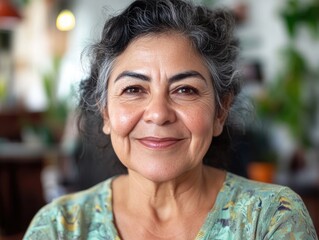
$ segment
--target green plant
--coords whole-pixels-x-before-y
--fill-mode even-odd
[[[316,99],[317,94],[312,87],[319,83],[319,72],[310,68],[306,58],[298,49],[296,42],[299,34],[298,29],[299,26],[306,26],[312,32],[314,37],[319,37],[319,1],[314,1],[305,6],[300,4],[298,0],[289,0],[285,9],[281,14],[282,19],[285,24],[289,38],[289,45],[281,52],[283,67],[272,84],[267,85],[265,94],[257,99],[257,108],[259,115],[263,118],[270,119],[274,121],[282,123],[288,126],[293,136],[298,140],[300,144],[306,147],[311,146],[311,140],[310,133],[316,119],[317,100]]]
[[[28,121],[23,120],[23,123],[26,130],[39,138],[45,145],[49,146],[58,142],[63,134],[65,122],[68,115],[69,107],[68,103],[68,99],[59,99],[57,96],[57,83],[58,75],[60,67],[60,59],[56,57],[53,60],[53,67],[51,71],[46,72],[43,76],[43,85],[47,100],[47,107],[42,114],[42,122],[35,124],[33,124]]]
[[[48,106],[44,114],[44,128],[46,128],[49,135],[48,140],[52,142],[57,141],[62,133],[64,126],[68,113],[68,108],[67,99],[59,99],[57,96],[57,82],[61,59],[56,56],[53,60],[53,70],[44,74],[43,78],[44,84],[44,88],[47,98],[48,102]]]
[[[295,38],[297,34],[298,27],[300,24],[304,24],[308,26],[308,27],[312,32],[314,36],[319,37],[319,0],[314,0],[306,5],[303,0],[302,3],[298,0],[289,0],[281,14],[281,16],[285,24],[288,33],[291,38]]]

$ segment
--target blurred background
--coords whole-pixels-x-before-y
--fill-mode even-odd
[[[21,239],[34,214],[45,204],[63,194],[87,188],[122,170],[110,168],[106,161],[117,161],[112,150],[106,151],[98,147],[96,143],[83,141],[78,135],[75,116],[79,81],[87,76],[89,70],[87,57],[82,51],[98,39],[105,19],[126,6],[131,0],[0,0],[0,239]],[[248,114],[242,114],[242,124],[234,126],[230,152],[227,156],[232,160],[228,166],[229,171],[257,180],[287,185],[297,192],[303,198],[319,233],[319,0],[201,0],[196,1],[211,7],[227,7],[232,11],[236,19],[236,33],[240,41],[241,55],[240,63],[243,79],[243,91],[241,95],[244,110],[253,109]],[[97,140],[103,142],[103,138]]]

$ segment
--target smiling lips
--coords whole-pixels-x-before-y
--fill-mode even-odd
[[[156,150],[165,149],[171,147],[183,139],[173,138],[162,138],[150,137],[146,137],[144,138],[139,138],[138,140],[140,143],[148,148]]]

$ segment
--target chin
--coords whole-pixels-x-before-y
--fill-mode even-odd
[[[148,168],[143,167],[143,169],[136,169],[135,172],[136,172],[144,178],[156,183],[161,183],[176,180],[176,179],[190,171],[190,170],[184,167],[172,166],[158,166],[156,163],[156,166],[148,166]]]

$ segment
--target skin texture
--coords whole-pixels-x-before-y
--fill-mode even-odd
[[[120,233],[124,239],[134,239],[134,237],[153,239],[194,239],[222,185],[225,175],[223,171],[203,166],[202,159],[209,147],[213,137],[221,133],[226,116],[228,111],[215,111],[214,92],[209,72],[200,56],[192,47],[190,41],[180,35],[173,33],[167,33],[158,35],[144,36],[133,41],[128,47],[117,59],[108,83],[108,98],[107,107],[104,112],[104,134],[110,134],[113,147],[122,163],[128,168],[128,175],[119,177],[113,182],[114,198],[114,210],[115,220]]]

